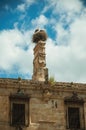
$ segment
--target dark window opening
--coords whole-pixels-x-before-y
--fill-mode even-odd
[[[68,110],[68,116],[69,128],[80,128],[80,121],[79,108],[75,108],[69,107]]]
[[[13,103],[12,108],[12,125],[25,125],[25,104],[19,104]]]

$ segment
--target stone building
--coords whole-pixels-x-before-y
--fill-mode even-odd
[[[33,73],[32,80],[25,80],[20,78],[16,79],[0,79],[0,130],[86,130],[86,84],[75,83],[71,82],[72,83],[60,82],[52,82],[48,81],[48,70],[46,67],[45,43],[46,37],[46,33],[41,30],[36,30],[36,31],[33,36],[33,41],[33,42],[37,42],[34,49],[33,71]]]

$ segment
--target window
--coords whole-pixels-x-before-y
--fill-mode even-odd
[[[25,104],[19,104],[13,103],[12,110],[12,125],[25,125]]]
[[[80,113],[79,108],[69,107],[68,108],[68,116],[69,128],[80,128]]]
[[[78,130],[86,128],[85,127],[84,112],[84,102],[83,98],[79,96],[76,92],[73,92],[71,96],[65,97],[64,101],[65,105],[65,110],[66,124],[66,128],[72,130]]]
[[[10,100],[10,122],[11,126],[15,127],[16,126],[26,126],[26,128],[29,124],[29,96],[27,94],[17,93],[15,94],[11,94],[9,98]]]

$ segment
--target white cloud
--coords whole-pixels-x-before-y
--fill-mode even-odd
[[[71,28],[71,42],[70,40],[71,47],[74,46],[75,46],[77,47],[73,49],[75,50],[73,51],[78,52],[79,56],[79,58],[86,58],[86,50],[85,52],[86,44],[86,35],[85,37],[86,31],[86,18],[84,17],[80,17],[80,19],[78,19],[72,24],[70,30]]]
[[[22,12],[26,11],[25,10],[25,4],[23,4],[25,3],[21,4],[17,6],[17,10],[21,11]]]
[[[11,9],[10,8],[7,4],[3,7],[7,10]]]
[[[41,15],[35,19],[32,20],[32,25],[36,27],[37,28],[42,28],[46,25],[48,24],[48,19],[43,15]]]
[[[61,13],[65,11],[69,11],[78,12],[80,9],[81,11],[82,5],[82,4],[80,0],[71,0],[73,1],[65,0],[57,0],[59,1],[55,0],[51,0],[49,1],[47,0],[48,4],[47,4],[42,12],[44,13],[45,12],[51,8],[53,8],[53,12],[56,13]]]
[[[24,3],[18,5],[16,9],[20,11],[21,12],[25,12],[27,8],[29,8],[32,4],[36,2],[35,0],[25,0]]]
[[[56,23],[57,37],[57,41],[60,42],[60,46],[58,45],[56,46],[52,43],[56,42],[48,38],[47,45],[47,63],[49,70],[49,72],[51,76],[53,75],[57,81],[64,81],[69,82],[67,81],[74,82],[86,82],[86,49],[86,35],[85,37],[86,31],[86,17],[83,16],[85,15],[84,13],[82,17],[82,15],[79,17],[75,18],[75,20],[68,26],[70,26],[69,30],[64,29],[61,22],[57,23]],[[69,39],[66,39],[67,38]],[[55,53],[52,53],[53,52]]]
[[[31,35],[31,31],[22,33],[22,32],[17,29],[12,29],[14,30],[5,30],[0,32],[0,45],[1,43],[0,48],[0,69],[7,71],[12,71],[12,70],[14,66],[18,66],[19,68],[19,73],[25,74],[29,73],[27,74],[32,74],[32,62],[33,52],[32,50],[33,46],[29,43],[30,41],[28,40],[31,40],[27,38],[27,34],[29,34],[29,38],[30,38],[32,34]],[[26,47],[28,44],[29,49],[25,50],[24,49],[25,45]]]
[[[73,1],[66,0],[62,1],[64,0],[58,0],[60,1],[56,3],[58,3],[57,6],[58,7],[59,5],[62,11],[65,9],[65,11],[70,11],[77,12],[81,10],[82,6],[81,2],[78,0],[71,0]],[[55,2],[56,2],[56,1],[55,0]],[[59,9],[59,11],[60,11],[60,10]]]
[[[54,28],[57,33],[56,41],[58,44],[59,45],[68,45],[69,43],[68,44],[69,40],[70,34],[69,36],[70,31],[68,29],[64,29],[64,28],[61,22],[60,23],[58,22],[55,26]]]
[[[35,2],[37,1],[33,0],[25,0],[25,3],[29,4],[27,5],[29,6]]]
[[[82,2],[79,0],[71,0],[73,1],[65,0],[57,0],[59,1],[55,0],[51,0],[49,1],[47,0],[47,4],[48,3],[44,8],[42,12],[43,14],[47,12],[49,9],[52,10],[51,16],[53,17],[50,17],[56,20],[56,18],[58,22],[62,22],[63,24],[68,23],[69,24],[75,20],[76,18],[80,16],[83,11],[85,11],[83,8]],[[51,18],[49,21],[50,24],[51,20]]]

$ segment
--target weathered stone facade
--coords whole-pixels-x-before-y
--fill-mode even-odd
[[[18,78],[19,79],[0,79],[0,130],[86,130],[86,84],[75,83],[71,82],[72,83],[60,82],[56,82],[52,83],[48,81],[48,71],[46,67],[45,50],[45,42],[40,40],[41,41],[39,41],[35,39],[38,43],[36,45],[34,49],[33,73],[33,77],[32,80],[26,80]],[[43,35],[42,38],[43,40]]]
[[[46,84],[43,82],[37,82],[26,80],[21,80],[21,82],[19,85],[19,81],[16,79],[0,79],[0,130],[13,130],[17,129],[16,127],[11,125],[11,111],[10,107],[11,107],[10,95],[15,95],[20,87],[20,91],[21,90],[23,94],[28,95],[28,96],[30,99],[26,101],[28,102],[26,107],[30,108],[29,109],[29,112],[26,113],[28,118],[27,118],[29,123],[28,124],[27,126],[22,126],[22,129],[25,130],[67,130],[71,130],[67,128],[67,107],[69,106],[74,107],[78,107],[80,110],[80,130],[85,130],[86,128],[86,84],[82,84],[74,83],[73,84],[69,83],[62,83],[58,82],[52,86],[51,84]],[[18,103],[20,103],[23,102],[24,103],[26,102],[22,100],[21,102],[20,101],[17,96]],[[72,99],[72,98],[75,92],[76,93],[75,98]]]

